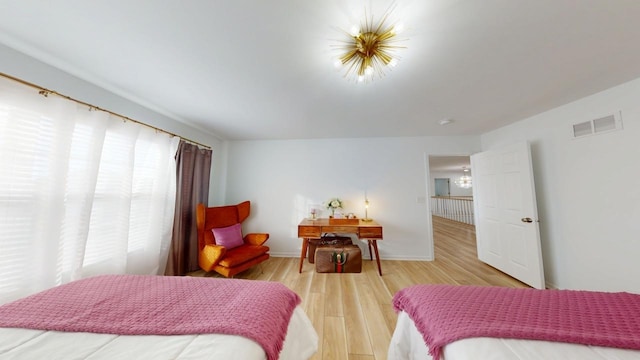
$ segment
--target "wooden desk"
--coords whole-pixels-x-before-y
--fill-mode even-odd
[[[319,238],[326,233],[334,233],[355,234],[360,240],[367,240],[371,260],[373,260],[372,246],[375,254],[379,275],[382,275],[380,261],[377,244],[377,240],[383,240],[383,233],[382,226],[373,221],[363,221],[360,219],[315,219],[317,220],[303,219],[298,226],[298,237],[303,239],[302,249],[300,257],[299,272],[302,273],[303,262],[307,255],[309,238]]]

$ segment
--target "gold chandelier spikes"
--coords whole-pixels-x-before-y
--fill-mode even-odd
[[[380,77],[384,77],[384,70],[389,66],[395,66],[397,63],[397,59],[394,55],[394,51],[405,46],[398,46],[393,44],[399,40],[395,37],[401,26],[396,25],[390,26],[386,25],[389,14],[388,10],[378,23],[375,22],[365,16],[365,21],[359,28],[355,27],[349,32],[344,32],[351,39],[342,41],[338,48],[343,53],[338,57],[337,64],[346,68],[345,77],[355,77],[358,82],[373,80],[375,73]]]

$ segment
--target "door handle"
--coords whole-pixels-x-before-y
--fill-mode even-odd
[[[521,218],[521,221],[527,223],[531,223],[534,221],[531,218],[527,217],[523,218]]]

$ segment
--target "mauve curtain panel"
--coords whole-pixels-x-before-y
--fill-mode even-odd
[[[177,175],[177,184],[175,214],[173,233],[165,274],[181,276],[189,272],[198,270],[198,248],[195,210],[198,203],[208,204],[210,174],[212,155],[212,150],[200,148],[196,145],[181,141],[179,145],[176,157]]]

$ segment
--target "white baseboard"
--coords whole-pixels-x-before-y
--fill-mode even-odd
[[[270,251],[269,253],[271,257],[295,257],[299,258],[300,256],[300,252],[296,253],[284,252],[285,253],[279,252],[272,252]]]

